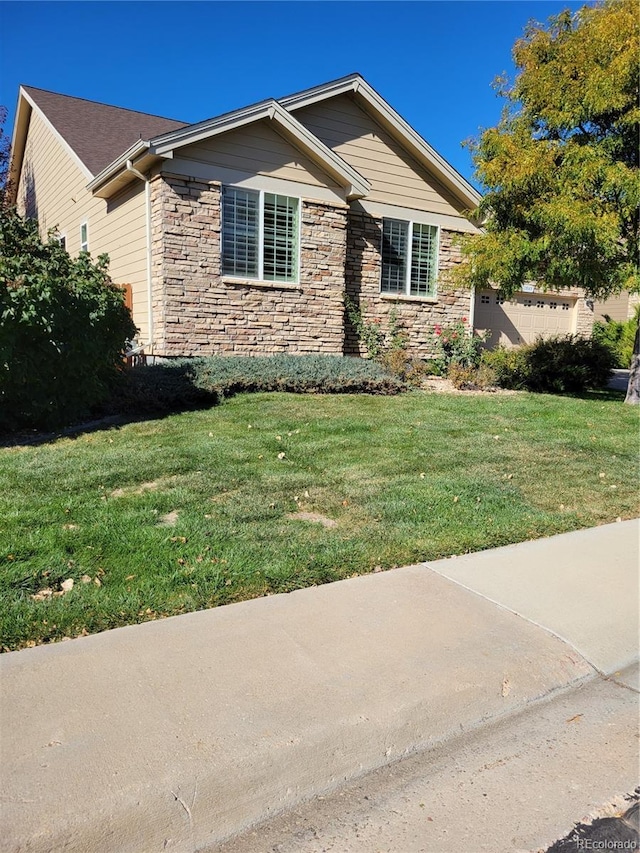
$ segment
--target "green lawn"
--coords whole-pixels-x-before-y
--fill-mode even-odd
[[[270,394],[240,395],[215,408],[93,432],[44,444],[0,449],[0,562],[2,649],[7,650],[339,579],[361,573],[497,546],[638,515],[638,410],[607,394],[578,399],[526,394],[447,395],[416,392],[395,397]],[[296,513],[315,513],[326,522],[296,519]],[[74,580],[71,591],[62,592],[62,581]]]

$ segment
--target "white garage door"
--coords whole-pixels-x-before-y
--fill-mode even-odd
[[[536,293],[518,293],[509,299],[502,296],[498,290],[477,292],[476,297],[474,325],[476,330],[490,330],[491,335],[486,344],[491,347],[499,345],[512,346],[533,342],[538,336],[547,337],[553,335],[573,333],[575,326],[576,299],[567,296]]]

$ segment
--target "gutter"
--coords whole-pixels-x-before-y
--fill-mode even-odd
[[[154,330],[152,296],[152,242],[151,219],[151,202],[150,179],[134,167],[131,159],[127,159],[125,165],[125,170],[144,182],[145,186],[146,239],[147,292],[148,300],[148,344],[149,354],[153,354],[154,342]]]
[[[141,139],[137,141],[131,146],[116,160],[109,165],[88,183],[87,188],[92,194],[111,178],[124,168],[128,171],[132,171],[126,165],[132,163],[133,160],[150,148],[149,142]]]

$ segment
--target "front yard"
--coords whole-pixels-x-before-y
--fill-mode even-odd
[[[2,650],[10,650],[361,574],[638,516],[638,410],[606,394],[577,399],[525,394],[448,395],[417,392],[395,397],[271,394],[240,395],[215,408],[102,430],[44,444],[0,449],[0,613]]]

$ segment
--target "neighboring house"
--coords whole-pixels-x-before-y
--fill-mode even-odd
[[[478,227],[464,215],[477,206],[481,196],[395,112],[361,76],[355,74],[279,100],[269,100],[193,125],[27,87],[20,89],[12,147],[11,178],[19,211],[39,220],[42,232],[55,227],[69,252],[109,253],[112,279],[130,286],[134,319],[147,352],[166,356],[223,353],[358,353],[360,344],[344,310],[345,293],[359,306],[365,321],[385,322],[394,307],[416,355],[431,354],[433,326],[467,319],[478,328],[492,328],[495,338],[517,343],[541,332],[590,332],[594,311],[577,290],[559,295],[521,294],[505,304],[497,290],[474,294],[448,285],[445,272],[461,260],[456,243],[459,234],[477,233]]]

